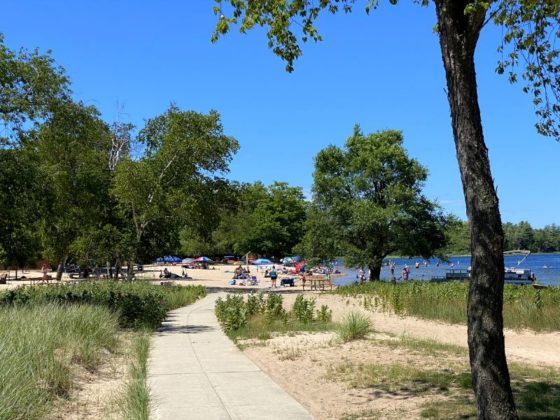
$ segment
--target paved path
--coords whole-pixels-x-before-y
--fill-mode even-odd
[[[311,415],[294,399],[275,383],[237,348],[222,332],[213,311],[215,299],[226,294],[213,293],[191,305],[171,312],[168,319],[154,337],[150,354],[148,382],[151,390],[151,419],[312,419]]]

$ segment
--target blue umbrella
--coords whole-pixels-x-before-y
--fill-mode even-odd
[[[255,265],[268,265],[273,263],[268,259],[256,259],[258,260],[254,260],[253,263]]]

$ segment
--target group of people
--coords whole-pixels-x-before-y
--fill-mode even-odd
[[[246,279],[250,278],[250,270],[244,268],[240,265],[236,267],[236,268],[234,271],[233,279]]]

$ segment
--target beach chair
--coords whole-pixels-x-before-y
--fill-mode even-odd
[[[251,276],[251,277],[248,282],[250,285],[255,286],[259,285],[259,282],[256,276]]]

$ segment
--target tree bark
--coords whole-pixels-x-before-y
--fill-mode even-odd
[[[56,279],[59,283],[61,281],[63,272],[64,271],[64,267],[66,263],[68,257],[66,256],[64,256],[57,266],[57,270]]]
[[[463,187],[471,235],[472,275],[469,289],[467,310],[468,316],[468,340],[471,371],[479,419],[516,419],[517,415],[512,395],[504,345],[502,308],[503,304],[504,265],[503,258],[503,234],[497,195],[493,183],[486,145],[484,141],[477,91],[474,57],[475,48],[486,12],[482,9],[465,15],[465,6],[473,0],[435,0],[441,49],[446,75],[454,138]]]
[[[381,265],[370,265],[372,266],[368,266],[369,272],[369,281],[375,281],[380,279],[381,267]]]

